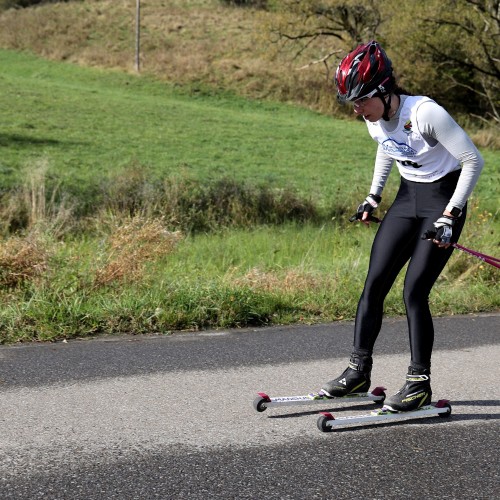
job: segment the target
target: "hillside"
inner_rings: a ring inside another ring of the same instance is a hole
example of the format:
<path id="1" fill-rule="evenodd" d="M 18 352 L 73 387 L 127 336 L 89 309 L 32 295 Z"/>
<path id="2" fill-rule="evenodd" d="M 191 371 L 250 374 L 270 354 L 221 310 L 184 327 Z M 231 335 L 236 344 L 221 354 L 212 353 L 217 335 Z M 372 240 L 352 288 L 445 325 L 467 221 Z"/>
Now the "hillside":
<path id="1" fill-rule="evenodd" d="M 471 37 L 467 27 L 471 22 L 479 32 L 499 29 L 498 20 L 491 11 L 486 18 L 478 16 L 473 6 L 462 0 L 456 6 L 456 14 L 452 14 L 447 6 L 434 0 L 440 16 L 454 15 L 459 17 L 441 21 L 455 28 L 455 32 L 439 30 L 434 40 L 428 39 L 430 21 L 422 8 L 415 4 L 405 4 L 404 9 L 394 0 L 375 2 L 353 8 L 349 22 L 358 35 L 346 29 L 329 36 L 290 40 L 287 36 L 277 37 L 275 27 L 295 25 L 295 29 L 314 30 L 321 20 L 312 14 L 302 18 L 293 17 L 288 10 L 280 12 L 238 7 L 219 0 L 147 0 L 141 2 L 141 72 L 198 92 L 230 91 L 246 97 L 293 103 L 331 115 L 346 116 L 350 111 L 337 105 L 331 77 L 340 57 L 353 46 L 356 35 L 364 40 L 374 37 L 366 17 L 375 12 L 380 17 L 376 37 L 383 40 L 389 50 L 402 84 L 413 92 L 430 95 L 444 105 L 461 124 L 467 128 L 479 146 L 500 149 L 500 137 L 495 106 L 498 81 L 492 76 L 487 90 L 481 75 L 496 73 L 488 66 L 498 59 L 491 38 Z M 135 62 L 135 2 L 122 0 L 88 0 L 47 3 L 24 9 L 0 10 L 0 48 L 29 51 L 50 59 L 134 72 Z M 442 55 L 422 57 L 415 61 L 408 59 L 408 54 L 433 44 L 454 46 L 458 36 L 461 52 L 468 51 L 475 62 L 481 66 L 476 72 L 475 80 L 456 81 L 467 65 L 453 61 L 454 56 L 447 56 L 447 62 L 443 66 Z M 344 8 L 340 3 L 323 22 L 343 25 Z M 443 81 L 443 68 L 455 64 Z M 367 11 L 356 20 L 358 9 Z M 487 46 L 490 53 L 479 55 Z M 402 35 L 410 30 L 411 36 Z"/>
<path id="2" fill-rule="evenodd" d="M 316 108 L 331 109 L 334 100 L 331 92 L 325 92 L 325 65 L 314 65 L 302 70 L 298 69 L 332 51 L 332 47 L 324 42 L 312 44 L 297 60 L 292 61 L 292 54 L 289 49 L 272 42 L 265 27 L 272 21 L 272 14 L 264 11 L 223 6 L 218 0 L 148 0 L 141 5 L 141 62 L 142 72 L 182 85 L 189 85 L 197 89 L 204 87 L 231 89 L 243 95 L 298 103 Z M 83 65 L 122 69 L 130 72 L 134 71 L 135 36 L 135 2 L 119 0 L 91 1 L 48 4 L 26 9 L 5 11 L 0 16 L 0 47 L 34 52 L 50 59 L 75 62 Z"/>

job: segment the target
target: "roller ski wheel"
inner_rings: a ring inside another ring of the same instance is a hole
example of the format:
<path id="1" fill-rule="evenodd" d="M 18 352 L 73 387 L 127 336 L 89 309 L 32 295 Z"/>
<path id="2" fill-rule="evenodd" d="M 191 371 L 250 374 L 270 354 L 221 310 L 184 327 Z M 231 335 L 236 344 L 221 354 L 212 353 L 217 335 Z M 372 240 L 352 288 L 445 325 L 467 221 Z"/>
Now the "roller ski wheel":
<path id="1" fill-rule="evenodd" d="M 322 412 L 318 418 L 317 423 L 318 429 L 323 432 L 333 432 L 337 427 L 341 427 L 353 424 L 370 424 L 376 422 L 392 420 L 402 420 L 427 417 L 433 416 L 437 416 L 445 418 L 451 415 L 452 409 L 448 400 L 440 400 L 435 404 L 428 405 L 416 410 L 401 412 L 396 412 L 383 407 L 379 410 L 375 410 L 368 414 L 348 416 L 335 418 L 330 412 Z"/>
<path id="2" fill-rule="evenodd" d="M 447 409 L 448 410 L 444 412 L 440 412 L 438 415 L 442 418 L 446 418 L 450 417 L 452 412 L 452 408 L 449 402 L 444 402 L 443 407 Z M 439 404 L 439 403 L 440 402 L 436 403 Z"/>
<path id="3" fill-rule="evenodd" d="M 321 391 L 317 393 L 313 393 L 306 395 L 275 397 L 271 397 L 264 393 L 258 393 L 258 396 L 254 399 L 253 404 L 254 409 L 258 412 L 262 412 L 271 407 L 278 407 L 291 406 L 321 404 L 361 402 L 372 402 L 376 404 L 383 404 L 386 397 L 385 387 L 376 387 L 373 391 L 366 393 L 355 393 L 340 397 L 328 397 Z"/>
<path id="4" fill-rule="evenodd" d="M 266 410 L 267 408 L 267 404 L 265 404 L 270 402 L 270 398 L 266 395 L 263 393 L 259 393 L 259 396 L 254 399 L 253 404 L 254 409 L 258 412 L 262 412 Z"/>

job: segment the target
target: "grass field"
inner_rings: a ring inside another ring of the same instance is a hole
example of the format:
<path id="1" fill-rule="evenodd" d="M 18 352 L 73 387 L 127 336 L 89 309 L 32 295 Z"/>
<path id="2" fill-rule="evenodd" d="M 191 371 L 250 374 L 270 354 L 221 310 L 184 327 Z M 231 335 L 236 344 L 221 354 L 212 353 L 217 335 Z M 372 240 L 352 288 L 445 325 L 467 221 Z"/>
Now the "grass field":
<path id="1" fill-rule="evenodd" d="M 153 176 L 186 175 L 202 180 L 224 177 L 263 183 L 277 187 L 294 186 L 302 192 L 326 202 L 338 193 L 339 179 L 350 179 L 347 194 L 368 183 L 373 147 L 361 123 L 343 122 L 290 106 L 244 100 L 230 95 L 205 95 L 201 92 L 184 95 L 161 83 L 116 72 L 83 69 L 69 64 L 59 64 L 3 51 L 0 55 L 0 62 L 6 70 L 0 79 L 1 89 L 0 104 L 5 111 L 2 135 L 2 184 L 6 186 L 19 182 L 19 173 L 43 159 L 48 161 L 50 172 L 57 177 L 68 191 L 76 194 L 132 165 L 138 164 Z"/>
<path id="2" fill-rule="evenodd" d="M 375 145 L 360 122 L 334 119 L 289 105 L 245 100 L 228 93 L 176 88 L 149 78 L 46 61 L 26 54 L 0 51 L 0 104 L 2 111 L 0 174 L 3 243 L 0 247 L 0 341 L 51 339 L 116 332 L 166 332 L 170 330 L 352 319 L 362 286 L 374 229 L 346 224 L 345 215 L 351 213 L 370 185 Z M 289 192 L 316 208 L 319 218 L 313 222 L 220 227 L 213 233 L 190 233 L 164 210 L 175 190 L 190 182 L 198 191 L 222 178 L 247 186 L 262 186 L 274 193 Z M 494 310 L 500 306 L 496 271 L 465 255 L 455 255 L 436 286 L 431 301 L 436 315 Z M 486 167 L 471 201 L 473 208 L 462 243 L 487 253 L 498 254 L 498 189 L 500 173 L 500 153 L 484 150 Z M 387 301 L 387 314 L 403 314 L 400 280 Z M 136 206 L 120 205 L 133 183 L 138 184 Z M 384 197 L 387 204 L 396 190 L 397 176 L 394 171 Z"/>
<path id="3" fill-rule="evenodd" d="M 110 178 L 115 181 L 123 172 L 137 166 L 153 180 L 171 175 L 191 177 L 203 181 L 223 177 L 281 188 L 290 187 L 326 206 L 340 200 L 342 204 L 351 203 L 354 195 L 361 196 L 370 184 L 375 147 L 361 122 L 334 119 L 292 106 L 245 100 L 228 94 L 182 93 L 162 83 L 117 72 L 83 69 L 74 65 L 49 62 L 39 58 L 0 50 L 0 62 L 5 70 L 0 78 L 0 104 L 4 112 L 4 125 L 0 137 L 2 148 L 0 180 L 3 187 L 15 186 L 42 162 L 46 164 L 48 179 L 81 202 L 89 203 L 98 186 Z M 496 210 L 496 188 L 500 179 L 499 153 L 483 150 L 487 165 L 476 192 L 483 208 Z"/>

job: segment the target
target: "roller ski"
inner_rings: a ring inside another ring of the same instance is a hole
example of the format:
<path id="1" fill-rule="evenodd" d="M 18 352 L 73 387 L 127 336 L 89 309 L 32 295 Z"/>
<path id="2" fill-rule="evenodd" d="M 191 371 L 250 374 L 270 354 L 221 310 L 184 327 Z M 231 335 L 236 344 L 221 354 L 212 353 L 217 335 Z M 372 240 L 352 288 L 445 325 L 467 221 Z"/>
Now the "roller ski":
<path id="1" fill-rule="evenodd" d="M 448 400 L 440 400 L 434 405 L 431 404 L 432 391 L 430 384 L 430 371 L 425 369 L 416 369 L 410 366 L 408 372 L 404 386 L 394 395 L 388 398 L 382 408 L 365 415 L 341 417 L 336 419 L 331 413 L 323 412 L 318 419 L 317 424 L 319 429 L 324 432 L 332 431 L 337 426 L 341 426 L 351 424 L 369 423 L 397 419 L 407 419 L 424 417 L 436 415 L 444 417 L 451 415 L 451 407 Z"/>
<path id="2" fill-rule="evenodd" d="M 303 396 L 293 396 L 273 398 L 264 393 L 259 393 L 259 395 L 254 401 L 254 407 L 257 411 L 261 412 L 270 407 L 300 405 L 310 405 L 316 403 L 342 403 L 365 402 L 383 403 L 386 397 L 385 391 L 385 387 L 377 387 L 371 392 L 369 392 L 371 381 L 370 376 L 372 364 L 372 360 L 370 356 L 363 356 L 353 353 L 348 368 L 338 377 L 326 383 L 319 392 Z"/>
<path id="3" fill-rule="evenodd" d="M 264 393 L 260 392 L 253 402 L 253 406 L 256 411 L 263 412 L 268 408 L 289 406 L 310 405 L 321 403 L 322 404 L 337 404 L 365 402 L 372 402 L 382 404 L 386 397 L 385 388 L 381 387 L 376 387 L 373 391 L 369 392 L 352 393 L 341 397 L 332 397 L 321 391 L 317 393 L 311 393 L 306 395 L 275 397 L 271 397 Z"/>
<path id="4" fill-rule="evenodd" d="M 332 432 L 338 427 L 354 424 L 370 424 L 376 422 L 392 420 L 402 420 L 433 416 L 446 417 L 450 416 L 452 411 L 451 406 L 448 400 L 440 400 L 435 404 L 426 405 L 412 411 L 394 411 L 384 407 L 367 414 L 352 416 L 340 417 L 336 418 L 330 412 L 321 412 L 316 424 L 321 432 Z"/>

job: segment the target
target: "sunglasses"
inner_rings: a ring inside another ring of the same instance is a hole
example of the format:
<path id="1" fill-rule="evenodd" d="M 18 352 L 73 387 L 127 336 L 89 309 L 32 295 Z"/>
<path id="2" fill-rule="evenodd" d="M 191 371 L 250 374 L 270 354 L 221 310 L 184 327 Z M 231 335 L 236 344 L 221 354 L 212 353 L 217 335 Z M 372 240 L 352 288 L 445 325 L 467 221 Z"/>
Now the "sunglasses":
<path id="1" fill-rule="evenodd" d="M 355 105 L 357 106 L 364 105 L 368 99 L 372 98 L 370 97 L 366 96 L 361 98 L 354 100 L 356 101 L 349 101 L 349 104 L 353 106 Z"/>

